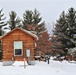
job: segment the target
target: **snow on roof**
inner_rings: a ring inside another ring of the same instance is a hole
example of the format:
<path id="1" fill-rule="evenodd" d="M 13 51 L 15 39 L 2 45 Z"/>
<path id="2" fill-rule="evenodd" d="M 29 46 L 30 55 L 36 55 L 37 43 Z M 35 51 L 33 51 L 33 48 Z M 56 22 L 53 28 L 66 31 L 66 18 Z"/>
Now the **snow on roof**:
<path id="1" fill-rule="evenodd" d="M 26 33 L 30 35 L 38 40 L 38 39 L 37 35 L 34 34 L 30 31 L 20 28 L 19 29 L 18 27 L 14 29 L 6 34 L 5 34 L 2 36 L 0 36 L 0 40 L 1 39 L 7 35 L 8 34 L 12 32 L 17 29 L 21 30 Z"/>
<path id="2" fill-rule="evenodd" d="M 37 35 L 33 34 L 31 31 L 28 31 L 24 29 L 21 29 L 24 31 L 28 34 L 36 38 L 37 38 L 37 41 L 38 39 Z"/>

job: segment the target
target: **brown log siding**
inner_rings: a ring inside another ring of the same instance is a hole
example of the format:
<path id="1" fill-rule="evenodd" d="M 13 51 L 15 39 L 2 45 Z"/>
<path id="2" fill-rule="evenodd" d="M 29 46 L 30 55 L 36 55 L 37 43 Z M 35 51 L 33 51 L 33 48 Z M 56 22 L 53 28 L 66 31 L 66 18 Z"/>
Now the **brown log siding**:
<path id="1" fill-rule="evenodd" d="M 18 29 L 18 31 L 16 28 L 16 30 L 9 34 L 5 37 L 3 37 L 2 42 L 3 58 L 3 60 L 12 60 L 13 57 L 15 60 L 21 60 L 19 61 L 23 60 L 25 54 L 26 60 L 28 60 L 26 56 L 26 49 L 30 49 L 31 50 L 30 55 L 31 53 L 31 58 L 29 59 L 34 60 L 34 45 L 35 41 L 33 37 L 26 33 Z M 23 45 L 23 55 L 21 56 L 14 56 L 14 41 L 22 41 Z"/>

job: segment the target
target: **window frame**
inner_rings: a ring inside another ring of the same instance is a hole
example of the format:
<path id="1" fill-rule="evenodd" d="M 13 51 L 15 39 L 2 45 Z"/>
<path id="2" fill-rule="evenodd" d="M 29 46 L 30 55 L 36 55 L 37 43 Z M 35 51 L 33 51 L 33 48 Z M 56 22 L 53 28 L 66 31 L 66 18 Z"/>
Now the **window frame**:
<path id="1" fill-rule="evenodd" d="M 16 50 L 14 46 L 14 56 L 23 56 L 23 42 L 21 41 L 14 41 L 13 46 L 15 43 L 16 42 L 21 42 L 22 44 L 22 46 L 21 55 L 17 55 L 15 54 L 15 50 Z"/>

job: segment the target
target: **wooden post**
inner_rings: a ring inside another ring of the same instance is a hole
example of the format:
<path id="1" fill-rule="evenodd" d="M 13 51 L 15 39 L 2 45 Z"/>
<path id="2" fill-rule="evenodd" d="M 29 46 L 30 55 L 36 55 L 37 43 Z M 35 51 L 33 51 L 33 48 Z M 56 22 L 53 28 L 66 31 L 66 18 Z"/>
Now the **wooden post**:
<path id="1" fill-rule="evenodd" d="M 26 68 L 25 57 L 24 58 L 24 68 Z"/>
<path id="2" fill-rule="evenodd" d="M 49 58 L 50 60 L 49 55 L 47 59 L 48 59 L 48 65 L 49 63 Z"/>

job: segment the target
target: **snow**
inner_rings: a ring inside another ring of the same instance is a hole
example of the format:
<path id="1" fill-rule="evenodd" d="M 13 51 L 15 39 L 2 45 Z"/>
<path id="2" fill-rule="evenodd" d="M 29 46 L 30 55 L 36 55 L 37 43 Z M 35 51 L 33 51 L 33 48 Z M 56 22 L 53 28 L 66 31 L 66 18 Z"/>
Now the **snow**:
<path id="1" fill-rule="evenodd" d="M 8 26 L 10 25 L 7 25 L 2 27 L 2 32 L 5 34 L 11 31 L 10 27 Z"/>
<path id="2" fill-rule="evenodd" d="M 38 39 L 37 35 L 36 35 L 31 32 L 27 30 L 21 29 L 30 35 L 34 37 L 38 40 Z"/>
<path id="3" fill-rule="evenodd" d="M 24 64 L 24 62 L 20 61 L 14 61 L 16 62 L 12 65 L 15 66 L 23 66 Z M 26 67 L 28 65 L 26 61 L 25 62 Z"/>
<path id="4" fill-rule="evenodd" d="M 0 71 L 1 75 L 75 75 L 76 73 L 76 64 L 72 62 L 76 62 L 74 61 L 73 60 L 70 64 L 68 61 L 64 61 L 60 62 L 59 61 L 55 61 L 51 59 L 50 62 L 50 64 L 47 64 L 47 62 L 39 61 L 35 61 L 35 65 L 26 65 L 26 68 L 24 68 L 24 62 L 20 61 L 21 62 L 17 61 L 11 66 L 3 66 L 1 61 L 0 64 Z"/>

